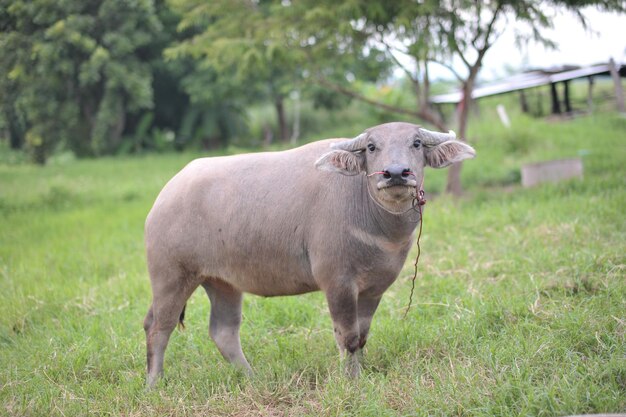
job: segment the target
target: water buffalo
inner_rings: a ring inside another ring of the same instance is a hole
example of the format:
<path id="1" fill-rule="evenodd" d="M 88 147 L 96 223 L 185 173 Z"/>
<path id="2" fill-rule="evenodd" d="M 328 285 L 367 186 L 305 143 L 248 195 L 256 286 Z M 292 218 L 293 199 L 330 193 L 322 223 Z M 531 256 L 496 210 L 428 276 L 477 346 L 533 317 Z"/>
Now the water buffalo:
<path id="1" fill-rule="evenodd" d="M 242 351 L 239 335 L 243 292 L 268 296 L 292 295 L 321 290 L 326 296 L 337 343 L 346 361 L 346 372 L 357 377 L 360 368 L 357 354 L 365 345 L 372 318 L 384 292 L 397 278 L 409 251 L 419 215 L 411 206 L 423 178 L 424 166 L 440 168 L 475 155 L 474 148 L 455 139 L 454 133 L 435 133 L 408 123 L 389 123 L 370 128 L 353 139 L 328 139 L 285 151 L 197 159 L 191 162 L 167 183 L 154 203 L 145 223 L 145 239 L 148 266 L 153 294 L 152 304 L 144 321 L 147 343 L 147 384 L 152 387 L 163 372 L 164 353 L 171 333 L 183 316 L 186 302 L 197 287 L 202 286 L 208 295 L 211 305 L 209 334 L 226 360 L 250 372 L 250 367 Z"/>

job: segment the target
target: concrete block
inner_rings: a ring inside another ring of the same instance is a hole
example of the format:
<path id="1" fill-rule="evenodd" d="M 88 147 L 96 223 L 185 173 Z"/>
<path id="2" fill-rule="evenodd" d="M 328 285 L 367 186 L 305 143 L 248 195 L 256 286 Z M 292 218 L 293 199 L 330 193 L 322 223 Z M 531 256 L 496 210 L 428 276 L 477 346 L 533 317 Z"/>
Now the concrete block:
<path id="1" fill-rule="evenodd" d="M 570 159 L 556 160 L 538 163 L 524 165 L 521 170 L 522 183 L 523 187 L 530 187 L 547 182 L 556 182 L 572 178 L 583 178 L 583 164 L 581 158 Z"/>

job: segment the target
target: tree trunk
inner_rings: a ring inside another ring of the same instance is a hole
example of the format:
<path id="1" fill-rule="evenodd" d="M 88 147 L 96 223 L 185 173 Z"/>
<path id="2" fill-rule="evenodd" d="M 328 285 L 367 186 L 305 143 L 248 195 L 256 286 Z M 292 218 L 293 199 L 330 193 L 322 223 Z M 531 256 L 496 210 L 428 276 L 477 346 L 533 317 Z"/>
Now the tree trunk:
<path id="1" fill-rule="evenodd" d="M 17 90 L 11 82 L 5 92 L 8 99 L 0 109 L 4 115 L 4 119 L 7 125 L 9 137 L 10 148 L 14 150 L 18 150 L 22 149 L 25 142 L 25 135 L 26 129 L 24 125 L 24 121 L 15 103 L 18 96 Z"/>
<path id="2" fill-rule="evenodd" d="M 289 140 L 289 135 L 284 106 L 284 100 L 282 96 L 275 97 L 275 106 L 279 131 L 279 136 L 281 141 L 285 142 Z"/>
<path id="3" fill-rule="evenodd" d="M 551 95 L 552 109 L 552 113 L 553 115 L 557 114 L 561 114 L 561 110 L 556 83 L 551 83 L 550 86 Z"/>
<path id="4" fill-rule="evenodd" d="M 464 140 L 466 133 L 471 100 L 471 96 L 473 80 L 470 79 L 463 84 L 463 97 L 459 105 L 458 112 L 458 127 L 457 138 Z M 448 175 L 447 179 L 446 192 L 458 197 L 462 194 L 461 174 L 462 166 L 462 162 L 460 162 L 452 165 L 448 170 Z"/>
<path id="5" fill-rule="evenodd" d="M 110 143 L 108 149 L 109 153 L 113 153 L 117 152 L 121 144 L 122 140 L 122 134 L 124 130 L 126 123 L 126 116 L 125 107 L 122 99 L 120 98 L 117 104 L 117 115 L 116 119 L 112 123 L 111 128 Z"/>
<path id="6" fill-rule="evenodd" d="M 80 114 L 80 119 L 71 131 L 71 134 L 68 138 L 69 147 L 74 154 L 78 157 L 89 157 L 94 155 L 90 139 L 92 135 L 96 121 L 96 107 L 92 98 L 86 97 L 79 97 L 78 103 Z"/>
<path id="7" fill-rule="evenodd" d="M 293 130 L 291 136 L 291 145 L 294 146 L 296 145 L 300 135 L 300 122 L 301 104 L 300 91 L 296 89 L 296 93 L 294 94 L 295 102 L 294 109 L 294 113 Z"/>
<path id="8" fill-rule="evenodd" d="M 22 149 L 24 142 L 24 130 L 19 120 L 18 114 L 13 107 L 14 106 L 10 106 L 5 113 L 5 120 L 7 124 L 9 135 L 10 148 L 14 150 L 18 150 Z"/>
<path id="9" fill-rule="evenodd" d="M 41 146 L 35 146 L 32 151 L 32 154 L 33 162 L 37 164 L 42 166 L 46 164 L 47 160 L 47 157 L 45 149 L 43 145 L 39 145 Z"/>
<path id="10" fill-rule="evenodd" d="M 491 34 L 499 14 L 503 7 L 503 3 L 497 3 L 497 7 L 485 32 L 482 33 L 482 46 L 479 50 L 475 42 L 481 33 L 476 35 L 477 37 L 472 42 L 478 53 L 476 60 L 472 65 L 464 56 L 460 49 L 456 49 L 469 70 L 469 74 L 463 85 L 463 96 L 458 115 L 458 137 L 462 140 L 466 137 L 467 125 L 470 108 L 472 104 L 472 97 L 473 85 L 482 66 L 482 62 L 486 53 L 493 43 L 490 39 Z M 452 194 L 457 197 L 462 193 L 461 176 L 462 163 L 452 164 L 448 172 L 448 180 L 446 188 L 447 192 Z"/>
<path id="11" fill-rule="evenodd" d="M 617 110 L 623 114 L 626 110 L 624 100 L 624 95 L 620 78 L 619 71 L 620 68 L 617 67 L 613 58 L 611 58 L 609 62 L 609 67 L 610 71 L 614 84 L 615 97 L 616 101 Z"/>

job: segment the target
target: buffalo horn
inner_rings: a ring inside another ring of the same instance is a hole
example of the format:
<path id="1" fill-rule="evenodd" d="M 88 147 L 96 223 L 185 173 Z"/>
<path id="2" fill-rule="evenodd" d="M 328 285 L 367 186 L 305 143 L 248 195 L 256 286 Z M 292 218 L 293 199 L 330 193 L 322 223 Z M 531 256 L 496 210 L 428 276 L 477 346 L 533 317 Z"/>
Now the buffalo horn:
<path id="1" fill-rule="evenodd" d="M 366 141 L 367 135 L 366 133 L 362 133 L 355 138 L 331 144 L 331 148 L 341 150 L 347 151 L 351 152 L 364 150 L 366 146 Z"/>
<path id="2" fill-rule="evenodd" d="M 422 142 L 427 146 L 435 146 L 446 141 L 452 140 L 456 139 L 456 135 L 454 131 L 451 130 L 447 133 L 445 133 L 430 131 L 426 129 L 420 128 Z"/>

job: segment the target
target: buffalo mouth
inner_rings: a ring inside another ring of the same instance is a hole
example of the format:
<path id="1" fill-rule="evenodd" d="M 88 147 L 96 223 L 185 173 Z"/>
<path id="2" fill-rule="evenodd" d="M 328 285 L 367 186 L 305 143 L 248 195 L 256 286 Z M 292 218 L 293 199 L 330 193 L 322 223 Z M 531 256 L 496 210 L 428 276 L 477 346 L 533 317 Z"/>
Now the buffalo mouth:
<path id="1" fill-rule="evenodd" d="M 380 190 L 387 189 L 392 189 L 399 190 L 403 188 L 410 189 L 415 188 L 417 184 L 415 180 L 395 179 L 386 181 L 382 181 L 377 184 L 377 188 Z"/>
<path id="2" fill-rule="evenodd" d="M 401 183 L 400 182 L 386 181 L 378 184 L 378 196 L 383 200 L 393 202 L 401 202 L 409 200 L 415 196 L 415 181 L 405 181 Z"/>

